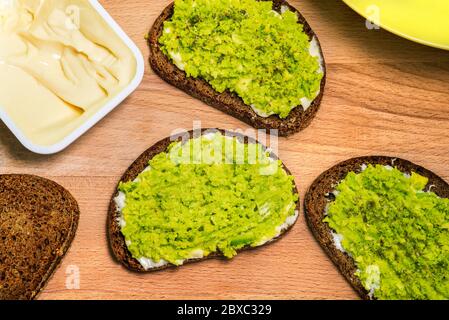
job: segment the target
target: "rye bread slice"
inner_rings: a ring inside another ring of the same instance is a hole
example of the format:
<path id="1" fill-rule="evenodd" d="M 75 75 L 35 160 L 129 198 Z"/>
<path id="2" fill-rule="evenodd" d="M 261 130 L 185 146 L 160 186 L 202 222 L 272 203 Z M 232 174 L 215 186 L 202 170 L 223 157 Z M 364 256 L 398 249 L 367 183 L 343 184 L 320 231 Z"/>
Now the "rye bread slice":
<path id="1" fill-rule="evenodd" d="M 227 91 L 220 94 L 216 91 L 205 81 L 199 78 L 187 77 L 185 72 L 181 70 L 171 62 L 169 58 L 164 55 L 160 48 L 158 40 L 163 32 L 163 23 L 172 17 L 174 10 L 174 2 L 167 6 L 156 20 L 148 35 L 148 44 L 150 48 L 150 56 L 149 60 L 152 68 L 162 79 L 205 103 L 242 121 L 258 129 L 269 129 L 278 130 L 280 136 L 288 136 L 293 134 L 308 127 L 312 120 L 315 116 L 320 106 L 325 87 L 326 79 L 326 68 L 323 53 L 318 38 L 304 17 L 292 6 L 287 2 L 283 0 L 273 0 L 273 9 L 279 13 L 282 6 L 286 6 L 291 11 L 295 12 L 298 16 L 298 23 L 303 24 L 305 32 L 311 41 L 315 36 L 321 54 L 324 74 L 320 87 L 320 93 L 313 101 L 310 107 L 305 112 L 302 106 L 298 106 L 291 111 L 287 118 L 283 119 L 276 115 L 265 118 L 260 116 L 249 106 L 244 103 L 242 99 L 235 94 Z"/>
<path id="2" fill-rule="evenodd" d="M 403 173 L 409 173 L 414 172 L 428 178 L 429 180 L 426 190 L 430 189 L 440 197 L 445 198 L 449 198 L 449 185 L 444 180 L 434 173 L 422 167 L 404 159 L 381 156 L 368 156 L 351 159 L 338 164 L 320 175 L 313 183 L 306 194 L 304 201 L 304 209 L 307 222 L 313 234 L 321 246 L 348 281 L 362 298 L 366 300 L 372 299 L 369 295 L 368 291 L 364 288 L 359 278 L 354 275 L 357 269 L 355 262 L 348 254 L 341 251 L 336 247 L 331 234 L 331 229 L 328 224 L 323 222 L 325 216 L 326 206 L 335 199 L 333 192 L 335 188 L 346 176 L 350 172 L 361 172 L 362 165 L 372 164 L 389 165 L 395 167 Z"/>
<path id="3" fill-rule="evenodd" d="M 160 141 L 148 149 L 129 167 L 120 180 L 110 202 L 107 225 L 110 248 L 115 259 L 120 263 L 130 270 L 136 272 L 150 272 L 176 267 L 172 265 L 166 265 L 148 270 L 143 267 L 137 259 L 133 258 L 127 246 L 119 224 L 119 219 L 120 213 L 116 204 L 115 199 L 118 195 L 118 186 L 120 182 L 127 182 L 135 180 L 140 173 L 147 167 L 150 160 L 157 155 L 167 150 L 168 146 L 174 142 L 183 140 L 183 134 L 178 136 L 168 137 Z M 220 132 L 230 137 L 237 137 L 244 143 L 259 143 L 258 141 L 250 137 L 241 134 L 220 129 L 202 129 L 201 134 L 212 132 Z M 200 261 L 211 258 L 224 257 L 220 252 L 210 254 L 206 258 L 194 259 L 187 259 L 184 264 Z M 263 246 L 279 239 L 287 233 L 294 225 L 296 222 L 290 225 L 287 229 L 283 230 L 279 236 L 267 242 Z M 199 131 L 191 131 L 187 133 L 190 138 L 199 136 Z M 250 249 L 256 249 L 262 246 L 255 248 L 249 247 L 242 248 L 239 252 Z M 298 200 L 295 210 L 300 211 L 300 201 Z M 297 187 L 294 184 L 293 193 L 299 194 Z M 292 174 L 284 164 L 283 169 L 290 175 Z M 276 155 L 271 152 L 270 157 L 276 160 L 278 159 Z"/>
<path id="4" fill-rule="evenodd" d="M 0 253 L 0 300 L 33 300 L 43 288 L 54 272 L 70 246 L 77 228 L 79 216 L 79 210 L 77 202 L 68 191 L 53 181 L 30 175 L 0 175 L 0 238 L 1 242 Z"/>

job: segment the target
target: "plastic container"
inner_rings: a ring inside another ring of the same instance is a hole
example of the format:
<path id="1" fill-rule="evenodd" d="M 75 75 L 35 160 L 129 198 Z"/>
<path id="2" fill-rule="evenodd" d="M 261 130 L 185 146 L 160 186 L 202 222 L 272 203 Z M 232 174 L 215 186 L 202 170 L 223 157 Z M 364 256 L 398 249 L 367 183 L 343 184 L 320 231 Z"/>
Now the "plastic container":
<path id="1" fill-rule="evenodd" d="M 14 122 L 2 108 L 0 108 L 0 118 L 21 143 L 21 144 L 34 153 L 43 154 L 52 154 L 57 153 L 65 149 L 81 136 L 85 133 L 115 108 L 137 88 L 143 79 L 145 62 L 142 54 L 136 45 L 113 19 L 97 0 L 88 0 L 91 5 L 125 44 L 130 49 L 136 60 L 136 73 L 129 85 L 127 86 L 115 96 L 109 100 L 93 114 L 74 130 L 56 143 L 48 146 L 38 145 L 34 143 L 24 135 L 22 131 Z"/>

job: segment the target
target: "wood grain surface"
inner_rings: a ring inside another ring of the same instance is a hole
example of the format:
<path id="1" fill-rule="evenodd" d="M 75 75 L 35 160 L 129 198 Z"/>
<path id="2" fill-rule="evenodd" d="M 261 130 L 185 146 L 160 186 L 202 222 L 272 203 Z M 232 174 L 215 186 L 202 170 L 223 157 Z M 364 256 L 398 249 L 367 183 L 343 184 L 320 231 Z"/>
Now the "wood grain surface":
<path id="1" fill-rule="evenodd" d="M 96 126 L 66 150 L 54 156 L 35 155 L 23 148 L 4 125 L 0 123 L 0 173 L 30 173 L 53 179 L 68 189 L 79 202 L 81 210 L 79 229 L 69 253 L 39 298 L 44 299 L 277 299 L 353 299 L 358 297 L 317 244 L 308 229 L 302 216 L 292 231 L 278 243 L 250 252 L 244 252 L 231 261 L 212 260 L 186 266 L 180 269 L 142 275 L 129 272 L 111 258 L 106 237 L 106 216 L 108 204 L 118 179 L 135 158 L 155 142 L 169 135 L 176 128 L 191 129 L 194 120 L 201 120 L 203 127 L 221 127 L 227 129 L 247 129 L 246 125 L 196 100 L 166 84 L 151 71 L 147 62 L 144 81 L 134 94 Z M 435 172 L 449 181 L 449 53 L 410 42 L 381 30 L 367 30 L 364 20 L 338 0 L 296 0 L 291 2 L 308 20 L 320 38 L 328 65 L 328 83 L 321 109 L 310 127 L 303 132 L 279 141 L 279 156 L 292 171 L 303 196 L 310 184 L 320 173 L 338 162 L 354 156 L 381 154 L 406 158 Z M 147 59 L 148 53 L 144 37 L 159 13 L 170 2 L 166 0 L 102 0 L 102 4 L 137 44 Z M 80 275 L 80 289 L 70 289 L 70 275 L 78 268 Z"/>

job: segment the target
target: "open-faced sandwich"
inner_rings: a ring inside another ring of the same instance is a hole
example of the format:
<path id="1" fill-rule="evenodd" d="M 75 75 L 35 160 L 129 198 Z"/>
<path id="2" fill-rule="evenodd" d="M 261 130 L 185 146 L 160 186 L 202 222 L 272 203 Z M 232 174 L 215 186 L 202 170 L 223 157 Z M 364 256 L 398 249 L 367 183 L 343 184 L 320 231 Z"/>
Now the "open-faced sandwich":
<path id="1" fill-rule="evenodd" d="M 154 24 L 148 36 L 150 51 L 150 63 L 155 72 L 166 81 L 208 104 L 233 116 L 257 128 L 278 130 L 281 136 L 287 136 L 305 128 L 309 125 L 319 108 L 324 90 L 326 73 L 323 55 L 318 39 L 305 19 L 297 10 L 283 0 L 263 1 L 247 0 L 177 0 L 165 9 Z"/>
<path id="2" fill-rule="evenodd" d="M 326 252 L 363 299 L 398 299 L 402 300 L 419 299 L 449 299 L 449 186 L 445 181 L 429 170 L 402 159 L 396 158 L 373 156 L 352 159 L 339 164 L 322 174 L 312 185 L 305 198 L 305 210 L 308 223 L 316 238 Z"/>
<path id="3" fill-rule="evenodd" d="M 143 153 L 124 174 L 112 199 L 109 212 L 108 227 L 111 248 L 116 259 L 130 269 L 139 272 L 152 271 L 217 256 L 232 258 L 241 250 L 262 246 L 284 235 L 297 220 L 299 209 L 298 193 L 292 176 L 280 160 L 262 145 L 253 139 L 237 134 L 214 129 L 190 132 L 180 136 L 164 139 Z"/>

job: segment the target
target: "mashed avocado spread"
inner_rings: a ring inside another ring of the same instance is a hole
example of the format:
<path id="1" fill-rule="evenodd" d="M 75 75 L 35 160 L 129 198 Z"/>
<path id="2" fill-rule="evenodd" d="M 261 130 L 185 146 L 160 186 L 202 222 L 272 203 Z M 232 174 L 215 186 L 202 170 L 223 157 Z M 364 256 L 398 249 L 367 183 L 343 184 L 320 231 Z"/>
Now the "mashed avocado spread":
<path id="1" fill-rule="evenodd" d="M 365 170 L 357 174 L 352 172 L 336 187 L 335 200 L 329 204 L 327 215 L 324 219 L 342 240 L 341 244 L 343 248 L 355 261 L 358 269 L 357 274 L 365 288 L 377 299 L 449 299 L 449 199 L 439 198 L 435 193 L 423 191 L 428 183 L 427 178 L 414 173 L 406 175 L 397 169 L 379 165 L 373 166 L 369 165 Z"/>
<path id="2" fill-rule="evenodd" d="M 312 47 L 308 37 L 303 30 L 303 25 L 299 24 L 297 15 L 287 9 L 280 14 L 272 10 L 273 3 L 269 1 L 241 0 L 175 0 L 174 16 L 170 20 L 165 22 L 163 33 L 159 40 L 163 53 L 169 57 L 176 66 L 186 72 L 187 76 L 206 80 L 215 90 L 221 93 L 227 90 L 234 92 L 239 96 L 261 116 L 278 115 L 282 118 L 286 118 L 292 109 L 302 104 L 305 110 L 320 91 L 320 83 L 323 76 L 320 53 Z"/>
<path id="3" fill-rule="evenodd" d="M 271 159 L 269 153 L 259 144 L 243 144 L 236 138 L 226 137 L 219 133 L 191 139 L 184 143 L 178 142 L 171 144 L 167 151 L 156 155 L 149 163 L 149 167 L 139 175 L 135 181 L 120 184 L 119 190 L 126 197 L 122 210 L 122 232 L 132 256 L 140 261 L 144 258 L 160 264 L 169 263 L 180 266 L 186 259 L 205 257 L 214 252 L 220 252 L 229 258 L 235 256 L 237 250 L 247 246 L 259 246 L 277 236 L 294 222 L 297 216 L 295 210 L 298 197 L 293 191 L 294 187 L 293 177 L 287 174 L 280 161 Z"/>

